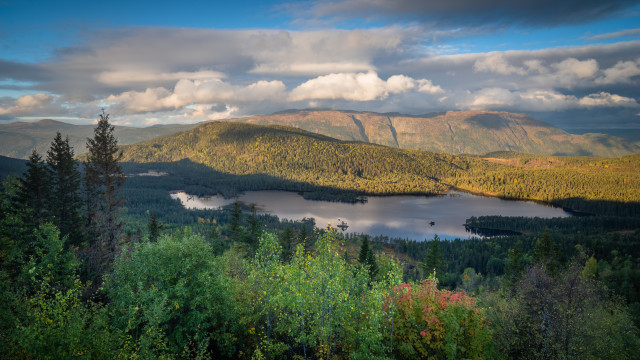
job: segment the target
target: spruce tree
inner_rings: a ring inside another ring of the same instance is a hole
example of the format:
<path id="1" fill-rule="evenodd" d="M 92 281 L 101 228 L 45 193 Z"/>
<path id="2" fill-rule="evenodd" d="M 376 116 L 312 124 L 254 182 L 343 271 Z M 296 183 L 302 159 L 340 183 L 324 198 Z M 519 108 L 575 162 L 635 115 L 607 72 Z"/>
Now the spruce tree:
<path id="1" fill-rule="evenodd" d="M 51 194 L 51 181 L 50 174 L 45 163 L 36 150 L 33 150 L 26 164 L 27 169 L 19 180 L 18 186 L 13 200 L 15 208 L 19 210 L 20 216 L 23 218 L 25 225 L 33 230 L 50 219 L 51 215 L 48 210 Z"/>
<path id="2" fill-rule="evenodd" d="M 367 263 L 367 261 L 368 255 L 370 251 L 369 242 L 369 237 L 365 234 L 363 237 L 358 260 L 363 265 Z"/>
<path id="3" fill-rule="evenodd" d="M 148 227 L 149 233 L 149 241 L 153 242 L 157 241 L 160 235 L 160 231 L 162 230 L 163 226 L 157 219 L 156 213 L 154 212 L 151 217 Z"/>
<path id="4" fill-rule="evenodd" d="M 47 163 L 51 176 L 51 195 L 48 207 L 50 213 L 53 217 L 53 222 L 59 229 L 61 238 L 67 237 L 66 245 L 72 244 L 78 246 L 82 243 L 82 222 L 81 209 L 83 204 L 80 196 L 81 176 L 77 168 L 77 164 L 74 159 L 74 155 L 73 150 L 69 143 L 69 137 L 63 140 L 61 134 L 58 132 L 52 142 L 49 150 L 47 153 Z"/>
<path id="5" fill-rule="evenodd" d="M 434 235 L 434 239 L 430 242 L 429 249 L 426 256 L 422 266 L 424 273 L 427 277 L 435 271 L 437 278 L 437 275 L 445 270 L 445 264 L 443 259 L 443 255 L 440 248 L 440 238 L 436 235 Z"/>
<path id="6" fill-rule="evenodd" d="M 241 227 L 242 215 L 239 202 L 236 200 L 232 211 L 230 220 L 229 225 L 230 230 L 233 241 L 239 241 L 242 229 Z"/>
<path id="7" fill-rule="evenodd" d="M 282 250 L 282 254 L 281 252 L 283 262 L 289 262 L 294 254 L 294 239 L 295 235 L 292 228 L 287 227 L 280 236 L 280 243 Z"/>
<path id="8" fill-rule="evenodd" d="M 358 261 L 363 265 L 367 266 L 371 280 L 374 280 L 377 275 L 379 271 L 377 262 L 373 251 L 370 246 L 369 241 L 369 237 L 366 235 L 363 236 L 362 244 L 360 249 Z"/>
<path id="9" fill-rule="evenodd" d="M 124 200 L 119 191 L 126 179 L 118 162 L 122 156 L 122 152 L 118 149 L 117 140 L 114 135 L 114 127 L 109 122 L 109 116 L 103 110 L 94 132 L 94 137 L 87 139 L 88 156 L 85 164 L 85 190 L 87 205 L 86 211 L 87 231 L 89 241 L 87 263 L 88 277 L 99 283 L 103 272 L 109 269 L 118 250 L 123 226 L 120 213 Z"/>

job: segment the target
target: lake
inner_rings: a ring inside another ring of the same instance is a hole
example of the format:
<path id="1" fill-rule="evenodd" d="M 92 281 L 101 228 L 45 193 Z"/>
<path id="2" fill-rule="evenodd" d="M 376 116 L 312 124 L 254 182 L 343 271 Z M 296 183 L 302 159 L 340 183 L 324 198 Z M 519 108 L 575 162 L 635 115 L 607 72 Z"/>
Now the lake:
<path id="1" fill-rule="evenodd" d="M 318 227 L 323 228 L 329 223 L 335 228 L 342 220 L 348 225 L 347 233 L 365 233 L 373 236 L 380 235 L 418 240 L 431 239 L 436 234 L 445 239 L 468 238 L 474 235 L 466 231 L 464 224 L 467 219 L 473 216 L 493 215 L 539 217 L 546 218 L 571 216 L 564 210 L 530 201 L 513 201 L 458 192 L 452 192 L 438 196 L 369 196 L 366 203 L 353 204 L 323 201 L 307 200 L 295 192 L 277 191 L 251 191 L 239 196 L 238 200 L 246 204 L 256 204 L 257 212 L 275 215 L 282 219 L 298 220 L 304 218 L 314 218 Z M 198 197 L 181 192 L 171 194 L 172 198 L 179 199 L 186 208 L 201 209 L 215 209 L 233 203 L 236 199 L 226 199 L 220 196 L 206 197 Z"/>

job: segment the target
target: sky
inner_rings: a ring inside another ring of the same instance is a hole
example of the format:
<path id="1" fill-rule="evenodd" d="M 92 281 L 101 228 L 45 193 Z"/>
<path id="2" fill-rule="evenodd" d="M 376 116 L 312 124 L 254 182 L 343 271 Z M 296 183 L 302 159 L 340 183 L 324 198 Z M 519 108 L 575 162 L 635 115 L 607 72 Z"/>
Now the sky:
<path id="1" fill-rule="evenodd" d="M 0 123 L 50 118 L 77 124 L 92 124 L 103 107 L 114 124 L 136 126 L 184 123 L 270 113 L 290 109 L 324 108 L 414 114 L 461 110 L 489 110 L 525 113 L 565 129 L 599 129 L 640 128 L 640 0 L 448 0 L 429 0 L 235 1 L 34 1 L 0 0 Z"/>

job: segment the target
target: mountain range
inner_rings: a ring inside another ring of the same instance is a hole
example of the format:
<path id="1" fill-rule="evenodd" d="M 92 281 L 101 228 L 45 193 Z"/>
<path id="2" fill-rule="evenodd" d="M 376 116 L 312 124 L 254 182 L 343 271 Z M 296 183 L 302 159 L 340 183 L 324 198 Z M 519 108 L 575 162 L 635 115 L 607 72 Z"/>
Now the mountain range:
<path id="1" fill-rule="evenodd" d="M 513 151 L 547 155 L 586 156 L 615 157 L 640 152 L 640 145 L 612 135 L 592 133 L 578 135 L 569 133 L 542 121 L 537 120 L 527 115 L 492 111 L 453 111 L 416 116 L 393 113 L 385 114 L 366 112 L 327 110 L 302 111 L 287 111 L 278 113 L 234 119 L 230 121 L 258 124 L 274 124 L 291 126 L 343 140 L 354 140 L 407 149 L 413 149 L 454 154 L 475 154 L 480 155 L 496 151 Z"/>
<path id="2" fill-rule="evenodd" d="M 0 155 L 14 158 L 27 159 L 34 148 L 41 154 L 45 154 L 49 148 L 56 132 L 60 132 L 64 137 L 68 135 L 70 144 L 73 148 L 76 155 L 86 152 L 86 139 L 93 136 L 94 125 L 76 125 L 49 119 L 44 119 L 36 122 L 17 122 L 0 125 Z M 114 134 L 118 140 L 119 144 L 126 145 L 148 140 L 158 136 L 174 133 L 191 129 L 197 126 L 197 124 L 188 124 L 186 125 L 164 125 L 141 128 L 122 126 L 115 126 Z"/>
<path id="3" fill-rule="evenodd" d="M 416 116 L 393 113 L 383 114 L 379 113 L 333 110 L 291 110 L 271 114 L 229 119 L 223 121 L 290 126 L 341 140 L 358 141 L 406 149 L 424 150 L 454 154 L 472 154 L 481 155 L 497 151 L 513 151 L 547 155 L 591 156 L 616 157 L 640 152 L 640 142 L 633 142 L 613 135 L 594 133 L 572 134 L 524 114 L 489 111 L 453 111 Z M 74 125 L 52 120 L 42 120 L 34 123 L 20 122 L 0 125 L 0 155 L 26 159 L 34 148 L 41 153 L 46 152 L 57 130 L 68 137 L 77 155 L 84 152 L 87 137 L 92 136 L 93 125 Z M 168 125 L 140 128 L 115 126 L 115 135 L 121 145 L 132 144 L 161 136 L 195 128 L 198 124 Z"/>

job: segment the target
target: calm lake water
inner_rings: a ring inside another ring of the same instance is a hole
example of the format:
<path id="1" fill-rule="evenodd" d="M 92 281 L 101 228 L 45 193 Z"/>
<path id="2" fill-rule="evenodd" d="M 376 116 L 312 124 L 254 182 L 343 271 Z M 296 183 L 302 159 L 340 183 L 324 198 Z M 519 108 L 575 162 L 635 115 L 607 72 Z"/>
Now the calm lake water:
<path id="1" fill-rule="evenodd" d="M 246 204 L 256 204 L 257 212 L 275 215 L 282 219 L 298 220 L 305 217 L 314 218 L 318 227 L 323 228 L 329 223 L 335 228 L 343 220 L 348 226 L 347 232 L 362 233 L 419 240 L 432 239 L 435 234 L 445 239 L 468 238 L 474 235 L 465 230 L 463 225 L 467 219 L 473 216 L 493 215 L 539 217 L 546 218 L 571 216 L 564 210 L 528 201 L 512 201 L 457 192 L 451 192 L 445 195 L 428 197 L 424 196 L 398 196 L 380 197 L 370 196 L 365 204 L 351 204 L 322 201 L 306 200 L 298 193 L 281 191 L 253 191 L 239 196 L 238 200 Z M 226 199 L 220 196 L 200 198 L 181 192 L 170 194 L 172 198 L 179 199 L 186 208 L 201 209 L 215 209 L 233 203 L 236 199 Z"/>

